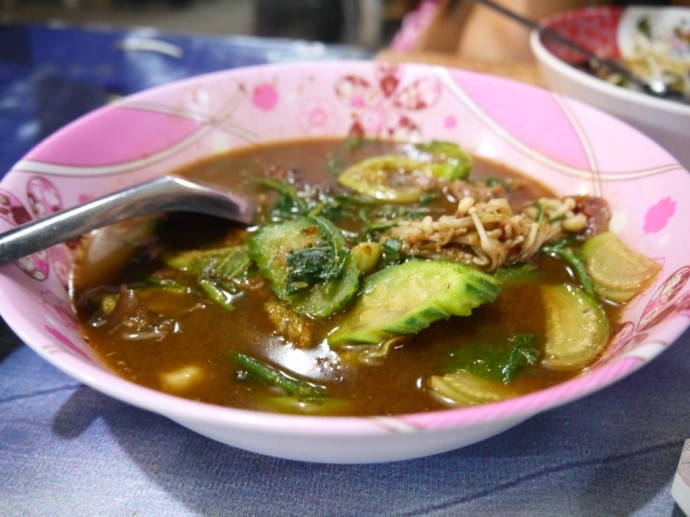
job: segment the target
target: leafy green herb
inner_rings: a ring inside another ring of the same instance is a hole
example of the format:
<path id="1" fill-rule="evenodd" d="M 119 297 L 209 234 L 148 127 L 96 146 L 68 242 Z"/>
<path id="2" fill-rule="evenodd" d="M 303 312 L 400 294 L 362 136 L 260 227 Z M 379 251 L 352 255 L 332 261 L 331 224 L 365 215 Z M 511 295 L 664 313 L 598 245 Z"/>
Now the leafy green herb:
<path id="1" fill-rule="evenodd" d="M 158 287 L 164 289 L 180 292 L 185 292 L 187 289 L 187 287 L 176 279 L 170 278 L 166 278 L 160 277 L 155 273 L 147 278 L 146 283 L 149 286 Z"/>
<path id="2" fill-rule="evenodd" d="M 293 293 L 301 289 L 320 283 L 328 284 L 341 276 L 345 262 L 345 257 L 348 252 L 341 246 L 344 242 L 343 235 L 340 229 L 331 223 L 321 218 L 313 218 L 323 239 L 312 246 L 299 249 L 290 250 L 286 258 L 287 272 L 287 293 Z"/>
<path id="3" fill-rule="evenodd" d="M 328 196 L 322 196 L 313 206 L 307 214 L 312 217 L 319 216 L 332 220 L 342 219 L 344 216 L 345 208 L 341 202 L 334 197 Z"/>
<path id="4" fill-rule="evenodd" d="M 278 221 L 304 215 L 308 212 L 308 207 L 304 200 L 294 197 L 283 195 L 276 202 L 269 211 L 269 216 L 271 220 Z"/>
<path id="5" fill-rule="evenodd" d="M 217 283 L 206 279 L 199 279 L 198 284 L 208 296 L 213 301 L 225 309 L 230 311 L 236 309 L 233 303 L 233 299 L 237 296 L 237 289 L 226 290 Z"/>
<path id="6" fill-rule="evenodd" d="M 402 241 L 399 239 L 387 239 L 382 245 L 382 264 L 387 265 L 400 262 L 402 259 Z"/>
<path id="7" fill-rule="evenodd" d="M 296 188 L 288 183 L 284 181 L 278 180 L 271 178 L 263 178 L 258 182 L 264 186 L 275 190 L 285 195 L 292 196 L 296 196 L 297 192 Z"/>
<path id="8" fill-rule="evenodd" d="M 233 310 L 234 306 L 231 301 L 238 295 L 237 283 L 252 273 L 252 263 L 247 250 L 243 245 L 230 247 L 207 250 L 196 250 L 179 253 L 166 259 L 167 265 L 177 270 L 188 273 L 193 277 L 195 283 L 214 301 L 227 310 Z M 161 279 L 158 283 L 164 286 L 179 289 L 183 288 L 183 284 L 176 280 L 168 279 Z"/>
<path id="9" fill-rule="evenodd" d="M 566 238 L 553 241 L 543 246 L 540 251 L 545 254 L 558 257 L 565 261 L 570 266 L 580 282 L 584 290 L 591 296 L 596 298 L 596 294 L 589 275 L 587 271 L 583 260 L 575 249 L 569 245 L 570 240 Z"/>
<path id="10" fill-rule="evenodd" d="M 538 267 L 532 263 L 523 263 L 514 265 L 499 267 L 492 275 L 499 281 L 500 285 L 504 286 L 508 284 L 532 280 L 539 275 Z"/>
<path id="11" fill-rule="evenodd" d="M 288 183 L 271 179 L 263 179 L 261 183 L 265 186 L 273 189 L 282 194 L 268 211 L 268 216 L 273 222 L 277 222 L 294 219 L 303 216 L 320 216 L 332 220 L 345 219 L 353 217 L 355 207 L 360 203 L 360 199 L 351 199 L 356 196 L 333 195 L 317 190 L 300 190 Z"/>
<path id="12" fill-rule="evenodd" d="M 309 203 L 300 196 L 296 188 L 288 183 L 272 179 L 266 178 L 260 182 L 265 186 L 273 189 L 282 194 L 269 210 L 268 214 L 272 221 L 277 221 L 294 218 L 301 215 L 305 215 L 310 209 Z"/>
<path id="13" fill-rule="evenodd" d="M 391 223 L 378 222 L 376 223 L 370 223 L 364 230 L 360 235 L 359 240 L 360 242 L 364 242 L 377 241 L 380 236 L 387 231 L 393 226 Z"/>
<path id="14" fill-rule="evenodd" d="M 495 342 L 466 346 L 456 351 L 451 354 L 452 360 L 448 368 L 448 373 L 462 371 L 491 380 L 506 383 L 511 382 L 519 370 L 526 366 L 535 365 L 542 354 L 536 346 L 537 336 L 533 334 L 516 334 L 509 337 L 504 343 Z"/>
<path id="15" fill-rule="evenodd" d="M 534 205 L 537 210 L 537 214 L 536 221 L 537 223 L 541 223 L 544 217 L 545 211 L 543 204 L 538 201 L 534 203 Z"/>
<path id="16" fill-rule="evenodd" d="M 272 291 L 280 300 L 289 304 L 292 309 L 299 313 L 321 318 L 328 317 L 349 304 L 358 290 L 360 273 L 354 259 L 346 250 L 347 241 L 342 230 L 327 219 L 320 217 L 304 217 L 276 224 L 262 225 L 247 241 L 250 256 L 255 262 L 260 274 L 270 282 Z M 310 283 L 320 277 L 328 281 Z M 314 252 L 314 247 L 320 251 Z"/>
<path id="17" fill-rule="evenodd" d="M 335 249 L 322 242 L 313 247 L 290 251 L 287 257 L 287 288 L 289 293 L 293 293 L 301 289 L 323 282 L 327 283 L 340 276 L 344 262 L 344 255 L 346 251 Z"/>
<path id="18" fill-rule="evenodd" d="M 232 351 L 230 356 L 238 365 L 242 370 L 237 374 L 242 378 L 247 376 L 264 382 L 272 386 L 279 388 L 289 395 L 302 399 L 309 400 L 319 399 L 326 395 L 326 387 L 300 379 L 253 357 L 242 353 Z"/>

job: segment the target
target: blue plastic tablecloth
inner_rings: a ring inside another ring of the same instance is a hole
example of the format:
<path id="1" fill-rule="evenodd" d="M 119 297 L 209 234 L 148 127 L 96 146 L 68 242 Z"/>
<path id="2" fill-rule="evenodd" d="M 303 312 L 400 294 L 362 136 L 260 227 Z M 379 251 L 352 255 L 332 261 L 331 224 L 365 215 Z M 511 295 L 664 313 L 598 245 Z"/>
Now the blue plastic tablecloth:
<path id="1" fill-rule="evenodd" d="M 79 28 L 62 25 L 21 25 L 0 23 L 0 172 L 0 176 L 38 142 L 73 119 L 104 104 L 113 96 L 125 95 L 182 78 L 225 69 L 258 64 L 312 60 L 369 58 L 370 53 L 355 47 L 327 45 L 315 42 L 237 36 L 225 37 L 167 35 L 147 28 L 119 31 L 103 27 Z"/>
<path id="2" fill-rule="evenodd" d="M 587 398 L 537 416 L 500 435 L 477 444 L 437 456 L 396 463 L 365 465 L 309 464 L 266 457 L 222 445 L 195 434 L 162 417 L 123 404 L 78 383 L 39 358 L 0 321 L 0 516 L 85 516 L 342 515 L 634 515 L 667 516 L 679 513 L 669 492 L 684 440 L 690 436 L 690 380 L 689 332 L 655 361 L 617 384 Z M 122 95 L 182 77 L 240 65 L 280 61 L 367 56 L 359 50 L 299 42 L 239 38 L 175 37 L 144 31 L 127 32 L 64 27 L 0 25 L 0 170 L 6 170 L 34 144 L 65 123 L 105 102 L 112 95 Z M 145 51 L 151 39 L 171 45 Z"/>

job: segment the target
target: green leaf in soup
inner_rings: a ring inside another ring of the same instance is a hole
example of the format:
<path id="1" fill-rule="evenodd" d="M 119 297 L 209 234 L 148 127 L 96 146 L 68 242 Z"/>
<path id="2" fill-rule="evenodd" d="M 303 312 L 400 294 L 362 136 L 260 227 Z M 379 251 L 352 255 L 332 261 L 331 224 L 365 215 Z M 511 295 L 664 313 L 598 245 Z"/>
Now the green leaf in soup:
<path id="1" fill-rule="evenodd" d="M 398 263 L 402 261 L 402 241 L 399 239 L 388 239 L 382 244 L 382 248 L 383 264 L 393 264 Z"/>
<path id="2" fill-rule="evenodd" d="M 451 361 L 445 374 L 431 376 L 427 382 L 430 392 L 445 403 L 462 406 L 469 406 L 497 402 L 520 395 L 520 390 L 511 382 L 522 368 L 538 364 L 542 352 L 536 347 L 538 339 L 534 334 L 516 334 L 509 337 L 503 342 L 495 341 L 468 345 L 452 353 Z"/>
<path id="3" fill-rule="evenodd" d="M 322 386 L 299 378 L 295 375 L 288 373 L 246 354 L 238 352 L 231 352 L 230 356 L 241 369 L 242 372 L 248 375 L 252 378 L 258 380 L 281 390 L 286 394 L 301 400 L 311 400 L 323 398 L 326 394 L 326 388 Z"/>
<path id="4" fill-rule="evenodd" d="M 267 178 L 261 180 L 261 184 L 274 190 L 281 194 L 277 201 L 270 207 L 268 214 L 270 219 L 276 221 L 295 218 L 295 217 L 307 214 L 310 209 L 309 203 L 301 197 L 295 187 L 285 182 Z"/>
<path id="5" fill-rule="evenodd" d="M 226 310 L 230 311 L 236 308 L 233 302 L 238 293 L 229 291 L 216 283 L 206 279 L 200 279 L 198 283 L 199 285 L 212 301 L 219 305 Z"/>
<path id="6" fill-rule="evenodd" d="M 252 264 L 247 248 L 243 246 L 231 246 L 231 247 L 203 250 L 195 250 L 178 253 L 167 257 L 166 264 L 171 268 L 191 274 L 197 286 L 213 301 L 227 310 L 234 310 L 233 300 L 238 295 L 237 282 L 249 276 Z"/>
<path id="7" fill-rule="evenodd" d="M 447 367 L 448 372 L 464 371 L 480 377 L 499 382 L 508 383 L 512 381 L 517 373 L 524 367 L 536 365 L 540 359 L 541 353 L 537 345 L 538 337 L 534 334 L 515 334 L 510 336 L 503 342 L 495 341 L 465 346 L 451 353 L 451 361 Z"/>
<path id="8" fill-rule="evenodd" d="M 474 159 L 472 155 L 461 148 L 458 144 L 451 142 L 439 140 L 434 140 L 427 143 L 417 144 L 417 149 L 431 154 L 431 162 L 430 166 L 433 176 L 450 180 L 462 179 L 466 179 L 469 175 L 474 164 Z"/>
<path id="9" fill-rule="evenodd" d="M 251 265 L 251 261 L 246 246 L 233 246 L 229 247 L 204 250 L 196 250 L 181 252 L 167 257 L 166 264 L 175 269 L 184 270 L 200 278 L 218 281 L 228 281 L 241 278 L 246 275 Z"/>
<path id="10" fill-rule="evenodd" d="M 561 259 L 573 270 L 585 292 L 591 296 L 596 296 L 594 288 L 584 262 L 576 248 L 569 245 L 569 239 L 565 238 L 548 243 L 541 248 L 540 252 L 549 255 L 557 257 Z"/>
<path id="11" fill-rule="evenodd" d="M 321 282 L 327 282 L 332 278 L 336 278 L 340 272 L 340 266 L 345 261 L 340 259 L 338 252 L 329 246 L 318 244 L 312 247 L 295 250 L 290 251 L 287 257 L 287 289 L 289 293 L 293 293 L 297 291 Z"/>
<path id="12" fill-rule="evenodd" d="M 536 264 L 526 262 L 526 263 L 504 266 L 500 267 L 493 272 L 493 275 L 502 287 L 503 286 L 519 283 L 535 281 L 539 279 L 541 275 Z"/>

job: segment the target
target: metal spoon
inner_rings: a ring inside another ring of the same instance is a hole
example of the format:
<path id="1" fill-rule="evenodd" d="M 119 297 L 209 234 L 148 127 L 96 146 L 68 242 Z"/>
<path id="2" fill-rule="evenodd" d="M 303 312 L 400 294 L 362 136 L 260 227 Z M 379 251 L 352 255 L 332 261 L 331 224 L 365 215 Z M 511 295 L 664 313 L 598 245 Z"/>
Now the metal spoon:
<path id="1" fill-rule="evenodd" d="M 76 237 L 95 229 L 136 216 L 158 212 L 180 211 L 195 212 L 216 216 L 245 224 L 251 223 L 256 209 L 253 203 L 240 197 L 205 184 L 172 176 L 165 176 L 101 197 L 84 204 L 67 209 L 19 226 L 0 235 L 0 264 L 6 264 L 35 252 Z"/>
<path id="2" fill-rule="evenodd" d="M 607 69 L 612 72 L 618 73 L 639 90 L 654 96 L 687 104 L 690 103 L 690 99 L 682 92 L 671 87 L 662 81 L 648 82 L 636 76 L 632 71 L 619 61 L 601 57 L 567 37 L 520 15 L 490 0 L 472 0 L 477 3 L 482 4 L 532 30 L 587 57 L 595 68 Z"/>

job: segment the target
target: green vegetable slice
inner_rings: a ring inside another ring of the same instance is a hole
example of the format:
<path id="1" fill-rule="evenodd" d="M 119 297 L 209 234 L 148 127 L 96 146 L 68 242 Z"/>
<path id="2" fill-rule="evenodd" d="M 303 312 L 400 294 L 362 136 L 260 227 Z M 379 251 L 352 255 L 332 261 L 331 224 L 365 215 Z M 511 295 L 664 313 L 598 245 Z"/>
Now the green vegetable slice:
<path id="1" fill-rule="evenodd" d="M 541 363 L 544 367 L 555 370 L 581 369 L 594 359 L 606 345 L 609 335 L 609 324 L 605 312 L 596 300 L 579 287 L 570 284 L 540 285 L 546 312 L 546 332 L 543 358 Z"/>
<path id="2" fill-rule="evenodd" d="M 381 200 L 401 203 L 417 201 L 425 191 L 413 176 L 432 176 L 431 170 L 427 164 L 407 157 L 397 156 L 381 156 L 365 160 L 345 170 L 338 178 L 340 184 L 362 194 Z"/>
<path id="3" fill-rule="evenodd" d="M 497 402 L 514 397 L 520 394 L 512 385 L 490 380 L 464 371 L 433 376 L 429 380 L 429 386 L 433 394 L 438 397 L 444 402 L 462 406 L 469 406 Z"/>
<path id="4" fill-rule="evenodd" d="M 272 290 L 279 299 L 289 304 L 296 312 L 314 317 L 325 318 L 346 307 L 358 292 L 360 272 L 353 257 L 344 249 L 345 240 L 341 231 L 328 220 L 318 217 L 304 217 L 289 221 L 261 227 L 247 242 L 250 256 L 256 263 L 261 274 L 270 282 Z"/>
<path id="5" fill-rule="evenodd" d="M 473 164 L 472 156 L 453 143 L 441 141 L 434 141 L 416 145 L 418 149 L 430 155 L 428 162 L 403 156 L 387 155 L 367 159 L 348 168 L 337 178 L 340 184 L 355 191 L 379 200 L 401 203 L 419 201 L 427 189 L 428 178 L 437 178 L 448 181 L 467 178 Z"/>
<path id="6" fill-rule="evenodd" d="M 444 178 L 449 180 L 462 179 L 467 179 L 474 164 L 474 160 L 473 156 L 454 143 L 440 140 L 434 140 L 428 143 L 416 144 L 418 149 L 432 154 L 432 162 L 430 165 L 432 173 L 435 177 Z"/>
<path id="7" fill-rule="evenodd" d="M 637 252 L 630 249 L 612 232 L 605 232 L 587 240 L 582 247 L 582 251 L 585 267 L 594 285 L 595 292 L 601 297 L 617 303 L 625 303 L 646 289 L 653 282 L 662 267 L 655 261 Z"/>
<path id="8" fill-rule="evenodd" d="M 328 338 L 328 342 L 335 347 L 351 344 L 379 344 L 397 336 L 414 334 L 427 327 L 433 322 L 452 315 L 459 316 L 469 315 L 473 309 L 485 303 L 494 301 L 500 291 L 497 281 L 490 275 L 469 266 L 450 261 L 441 260 L 427 261 L 416 259 L 378 271 L 364 279 L 362 293 Z"/>

